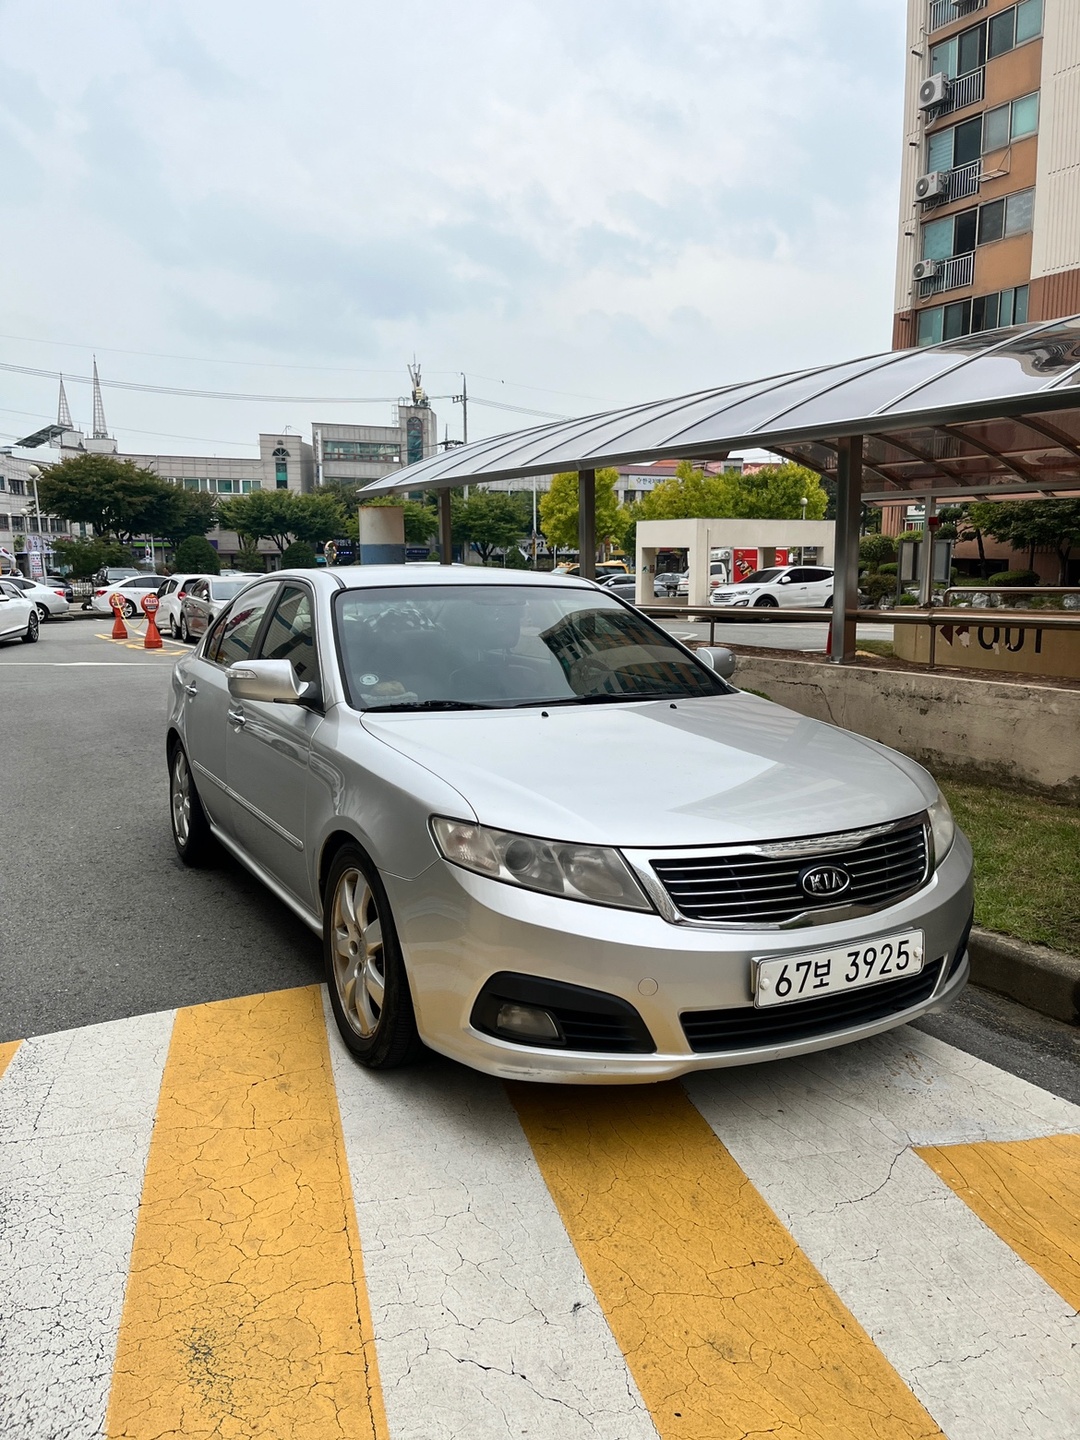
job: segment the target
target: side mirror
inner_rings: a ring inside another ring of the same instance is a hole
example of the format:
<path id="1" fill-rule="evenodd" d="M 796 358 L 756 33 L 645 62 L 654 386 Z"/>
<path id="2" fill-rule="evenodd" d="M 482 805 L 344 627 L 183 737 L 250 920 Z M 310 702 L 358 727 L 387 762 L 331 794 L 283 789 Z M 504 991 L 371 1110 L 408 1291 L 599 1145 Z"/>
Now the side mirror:
<path id="1" fill-rule="evenodd" d="M 717 673 L 726 679 L 733 675 L 736 667 L 736 657 L 727 647 L 701 647 L 696 652 L 697 656 L 701 659 Z"/>
<path id="2" fill-rule="evenodd" d="M 229 692 L 233 699 L 286 704 L 302 704 L 313 698 L 315 687 L 298 682 L 291 662 L 284 660 L 255 660 L 235 664 L 227 670 L 226 675 Z"/>

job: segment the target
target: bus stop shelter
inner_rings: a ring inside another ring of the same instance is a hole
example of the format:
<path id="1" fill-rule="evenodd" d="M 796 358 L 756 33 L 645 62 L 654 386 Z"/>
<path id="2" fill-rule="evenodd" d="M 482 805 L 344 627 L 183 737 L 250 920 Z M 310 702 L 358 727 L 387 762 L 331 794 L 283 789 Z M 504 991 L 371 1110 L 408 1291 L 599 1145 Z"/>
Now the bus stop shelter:
<path id="1" fill-rule="evenodd" d="M 449 491 L 461 486 L 570 471 L 578 473 L 580 574 L 591 576 L 595 553 L 595 470 L 605 466 L 666 459 L 719 460 L 738 449 L 763 448 L 837 480 L 832 657 L 838 664 L 855 660 L 860 509 L 864 503 L 925 501 L 929 517 L 937 505 L 971 499 L 1080 496 L 1080 316 L 973 335 L 915 350 L 897 351 L 726 386 L 541 426 L 457 447 L 365 488 L 364 495 L 433 491 L 440 493 L 440 551 L 445 564 L 451 557 Z"/>

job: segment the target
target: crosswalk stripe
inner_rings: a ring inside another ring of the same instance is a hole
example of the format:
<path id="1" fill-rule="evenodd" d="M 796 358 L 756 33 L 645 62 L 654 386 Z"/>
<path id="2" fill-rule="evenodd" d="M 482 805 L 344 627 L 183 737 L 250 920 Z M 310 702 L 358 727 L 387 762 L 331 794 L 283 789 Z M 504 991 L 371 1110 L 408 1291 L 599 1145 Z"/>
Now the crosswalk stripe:
<path id="1" fill-rule="evenodd" d="M 0 1043 L 0 1078 L 2 1078 L 4 1073 L 19 1047 L 20 1041 L 13 1041 Z"/>
<path id="2" fill-rule="evenodd" d="M 1079 1108 L 917 1031 L 904 1029 L 861 1044 L 763 1066 L 696 1076 L 686 1085 L 690 1095 L 746 1174 L 951 1440 L 1075 1440 L 1080 1432 L 1080 1317 L 920 1160 L 913 1147 L 1027 1139 L 1080 1130 Z"/>
<path id="3" fill-rule="evenodd" d="M 972 1145 L 920 1147 L 917 1153 L 953 1191 L 965 1201 L 983 1221 L 1075 1309 L 1080 1309 L 1080 1134 L 1069 1134 L 1016 1142 L 987 1142 Z"/>
<path id="4" fill-rule="evenodd" d="M 414 1070 L 379 1076 L 356 1065 L 329 1020 L 331 1050 L 356 1203 L 388 1417 L 393 1440 L 505 1440 L 519 1436 L 565 1440 L 656 1440 L 656 1433 L 532 1156 L 500 1081 L 437 1059 Z"/>
<path id="5" fill-rule="evenodd" d="M 738 1440 L 757 1433 L 828 1440 L 913 1440 L 942 1433 L 818 1274 L 677 1085 L 633 1089 L 543 1090 L 516 1084 L 511 1095 L 540 1167 L 663 1440 Z"/>
<path id="6" fill-rule="evenodd" d="M 310 987 L 179 1010 L 164 1074 L 133 1248 L 107 1420 L 108 1440 L 146 1440 L 152 1436 L 258 1437 L 262 1440 L 387 1440 L 360 1253 L 318 988 Z"/>
<path id="7" fill-rule="evenodd" d="M 144 1169 L 172 1021 L 171 1011 L 27 1040 L 17 1048 L 0 1084 L 0 1433 L 7 1440 L 42 1440 L 43 1436 L 88 1440 L 101 1435 Z"/>

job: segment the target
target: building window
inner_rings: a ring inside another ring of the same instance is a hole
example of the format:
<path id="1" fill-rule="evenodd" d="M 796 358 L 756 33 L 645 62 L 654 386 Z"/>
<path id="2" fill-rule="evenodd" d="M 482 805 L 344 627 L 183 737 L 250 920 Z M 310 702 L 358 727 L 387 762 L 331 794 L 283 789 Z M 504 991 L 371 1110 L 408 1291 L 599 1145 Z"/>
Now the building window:
<path id="1" fill-rule="evenodd" d="M 927 223 L 923 227 L 923 241 L 922 258 L 942 261 L 974 251 L 976 244 L 978 210 L 973 208 L 948 217 Z"/>
<path id="2" fill-rule="evenodd" d="M 1028 189 L 990 202 L 980 207 L 979 218 L 978 243 L 982 245 L 1030 231 L 1033 223 L 1034 189 Z"/>
<path id="3" fill-rule="evenodd" d="M 241 481 L 242 494 L 248 494 L 261 491 L 262 487 L 260 481 Z"/>
<path id="4" fill-rule="evenodd" d="M 956 79 L 978 69 L 986 62 L 986 21 L 975 26 L 932 47 L 930 53 L 930 74 L 944 73 L 951 79 Z"/>
<path id="5" fill-rule="evenodd" d="M 0 476 L 0 491 L 4 491 L 6 487 L 6 480 L 4 476 Z"/>
<path id="6" fill-rule="evenodd" d="M 0 512 L 0 529 L 5 530 L 10 530 L 11 526 L 11 515 L 7 512 Z"/>
<path id="7" fill-rule="evenodd" d="M 917 344 L 921 346 L 934 344 L 973 333 L 1027 323 L 1029 286 L 1025 285 L 994 293 L 920 311 L 918 318 Z"/>
<path id="8" fill-rule="evenodd" d="M 232 480 L 220 479 L 216 483 L 216 489 L 218 494 L 230 494 L 234 493 L 234 485 Z"/>
<path id="9" fill-rule="evenodd" d="M 13 477 L 9 479 L 9 489 L 11 494 L 16 495 L 26 495 L 25 481 Z"/>
<path id="10" fill-rule="evenodd" d="M 1006 148 L 1012 142 L 1036 134 L 1039 126 L 1039 91 L 988 111 L 983 118 L 983 149 L 985 153 Z"/>
<path id="11" fill-rule="evenodd" d="M 993 58 L 1005 54 L 1016 46 L 1036 37 L 1041 33 L 1043 18 L 1043 0 L 1024 0 L 1020 4 L 993 16 L 988 22 L 987 56 Z"/>
<path id="12" fill-rule="evenodd" d="M 346 460 L 357 460 L 382 463 L 399 463 L 401 454 L 400 444 L 375 441 L 325 440 L 322 446 L 323 461 Z"/>
<path id="13" fill-rule="evenodd" d="M 419 417 L 413 416 L 407 420 L 407 463 L 411 465 L 417 463 L 423 459 L 423 425 Z"/>
<path id="14" fill-rule="evenodd" d="M 977 117 L 932 135 L 928 139 L 927 171 L 941 171 L 950 170 L 978 160 L 982 152 L 982 117 Z"/>
<path id="15" fill-rule="evenodd" d="M 275 483 L 277 489 L 288 489 L 288 475 L 287 462 L 282 460 L 275 461 Z"/>

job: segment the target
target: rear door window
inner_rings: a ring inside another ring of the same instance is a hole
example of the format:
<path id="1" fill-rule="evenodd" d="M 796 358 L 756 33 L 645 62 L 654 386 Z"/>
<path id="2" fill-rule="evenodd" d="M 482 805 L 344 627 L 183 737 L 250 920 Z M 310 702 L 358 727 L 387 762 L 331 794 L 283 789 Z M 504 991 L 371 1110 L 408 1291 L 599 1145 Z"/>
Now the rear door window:
<path id="1" fill-rule="evenodd" d="M 218 621 L 210 633 L 205 652 L 206 658 L 219 665 L 228 666 L 250 658 L 270 604 L 278 588 L 276 582 L 268 582 L 263 585 L 254 587 L 228 609 Z"/>

